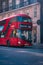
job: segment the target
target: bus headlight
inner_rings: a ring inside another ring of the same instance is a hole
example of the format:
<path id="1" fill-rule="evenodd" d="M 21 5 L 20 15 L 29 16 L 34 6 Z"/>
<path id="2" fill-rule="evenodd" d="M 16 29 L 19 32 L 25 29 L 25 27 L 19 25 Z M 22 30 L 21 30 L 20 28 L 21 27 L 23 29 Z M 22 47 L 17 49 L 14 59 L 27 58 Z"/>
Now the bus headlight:
<path id="1" fill-rule="evenodd" d="M 19 42 L 18 40 L 18 44 L 21 44 L 20 40 Z"/>

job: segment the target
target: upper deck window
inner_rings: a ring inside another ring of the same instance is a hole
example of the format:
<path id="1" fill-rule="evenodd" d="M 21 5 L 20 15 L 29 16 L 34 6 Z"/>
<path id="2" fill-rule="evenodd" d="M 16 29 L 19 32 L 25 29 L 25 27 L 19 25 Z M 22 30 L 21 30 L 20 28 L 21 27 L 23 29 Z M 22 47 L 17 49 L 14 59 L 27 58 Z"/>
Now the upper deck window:
<path id="1" fill-rule="evenodd" d="M 10 19 L 10 23 L 15 22 L 18 20 L 16 19 L 18 18 L 14 17 Z"/>
<path id="2" fill-rule="evenodd" d="M 24 17 L 20 16 L 16 16 L 18 17 L 14 17 L 10 19 L 10 23 L 13 22 L 32 22 L 31 18 L 26 17 L 22 16 Z"/>
<path id="3" fill-rule="evenodd" d="M 6 21 L 4 20 L 2 21 L 0 21 L 0 25 L 2 25 L 6 23 Z"/>
<path id="4" fill-rule="evenodd" d="M 17 19 L 17 21 L 22 22 L 32 22 L 31 18 L 25 17 L 18 16 Z"/>

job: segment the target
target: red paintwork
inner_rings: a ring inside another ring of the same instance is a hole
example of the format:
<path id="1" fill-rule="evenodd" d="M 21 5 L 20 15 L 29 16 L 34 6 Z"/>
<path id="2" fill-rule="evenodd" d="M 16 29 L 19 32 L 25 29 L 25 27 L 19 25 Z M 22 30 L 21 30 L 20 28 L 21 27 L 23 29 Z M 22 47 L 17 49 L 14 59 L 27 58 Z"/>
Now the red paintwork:
<path id="1" fill-rule="evenodd" d="M 6 38 L 0 38 L 0 45 L 6 45 Z"/>
<path id="2" fill-rule="evenodd" d="M 27 25 L 25 24 L 33 26 L 32 25 L 31 21 L 30 23 L 28 22 L 21 22 L 23 23 L 19 22 L 13 22 L 12 24 L 11 22 L 10 29 L 9 27 L 7 34 L 6 32 L 6 37 L 4 38 L 0 38 L 0 45 L 7 45 L 7 40 L 11 41 L 10 42 L 10 46 L 22 46 L 26 45 L 31 46 L 32 44 L 31 43 L 26 41 L 19 38 L 10 38 L 10 35 L 12 31 L 15 27 L 17 29 L 28 30 L 32 30 L 32 28 L 20 28 L 20 24 L 22 24 Z M 7 19 L 5 19 L 6 23 L 5 25 L 4 23 L 4 28 L 2 32 L 5 32 L 7 28 L 9 22 L 11 18 L 14 18 L 12 17 Z M 30 19 L 30 17 L 24 14 L 20 14 L 15 16 L 22 16 L 29 17 Z M 22 43 L 20 44 L 18 44 L 18 41 Z"/>
<path id="3" fill-rule="evenodd" d="M 8 24 L 10 20 L 11 19 L 5 19 L 6 23 L 4 25 L 4 29 L 1 31 L 4 32 L 7 28 Z"/>

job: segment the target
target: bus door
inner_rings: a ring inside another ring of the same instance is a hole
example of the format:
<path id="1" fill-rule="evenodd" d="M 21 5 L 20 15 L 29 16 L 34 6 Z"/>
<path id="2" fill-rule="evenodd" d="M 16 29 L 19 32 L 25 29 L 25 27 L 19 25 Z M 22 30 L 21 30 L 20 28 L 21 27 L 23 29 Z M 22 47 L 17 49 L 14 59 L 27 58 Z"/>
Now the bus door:
<path id="1" fill-rule="evenodd" d="M 31 43 L 32 39 L 32 32 L 27 30 L 19 30 L 18 28 L 16 36 L 18 37 L 18 42 L 22 44 L 25 44 L 28 43 L 26 42 Z"/>
<path id="2" fill-rule="evenodd" d="M 15 28 L 11 33 L 10 36 L 10 40 L 9 38 L 11 46 L 13 45 L 14 46 L 18 45 L 17 44 L 18 39 L 17 39 L 16 35 L 17 31 Z"/>
<path id="3" fill-rule="evenodd" d="M 31 31 L 25 30 L 21 30 L 21 38 L 26 41 L 29 41 L 30 43 L 31 39 L 31 34 L 32 36 Z"/>

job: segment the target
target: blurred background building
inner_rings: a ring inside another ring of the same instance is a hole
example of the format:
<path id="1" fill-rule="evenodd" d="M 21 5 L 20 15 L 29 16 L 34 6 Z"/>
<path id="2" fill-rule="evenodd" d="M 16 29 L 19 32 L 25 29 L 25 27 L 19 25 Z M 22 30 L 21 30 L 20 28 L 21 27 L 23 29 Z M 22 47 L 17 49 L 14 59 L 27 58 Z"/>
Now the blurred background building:
<path id="1" fill-rule="evenodd" d="M 33 25 L 32 30 L 32 40 L 33 44 L 38 44 L 43 43 L 43 0 L 0 0 L 0 20 L 4 19 L 11 16 L 22 13 L 24 13 L 28 15 L 32 18 Z"/>

